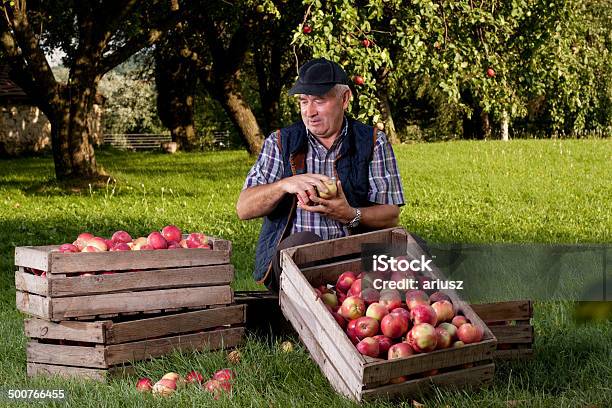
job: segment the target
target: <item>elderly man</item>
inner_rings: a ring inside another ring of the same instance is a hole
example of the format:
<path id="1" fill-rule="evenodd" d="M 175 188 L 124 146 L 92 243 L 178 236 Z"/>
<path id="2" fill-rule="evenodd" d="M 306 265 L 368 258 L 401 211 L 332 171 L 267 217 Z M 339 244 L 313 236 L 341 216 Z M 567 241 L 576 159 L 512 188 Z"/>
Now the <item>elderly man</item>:
<path id="1" fill-rule="evenodd" d="M 279 251 L 288 247 L 345 236 L 350 234 L 396 226 L 399 218 L 400 206 L 404 204 L 402 187 L 393 151 L 383 132 L 345 116 L 351 96 L 346 72 L 335 62 L 320 58 L 308 62 L 300 67 L 298 80 L 288 93 L 298 95 L 302 120 L 288 127 L 278 130 L 266 138 L 261 153 L 249 173 L 237 203 L 237 214 L 241 220 L 264 217 L 256 252 L 254 278 L 274 291 L 278 291 L 280 274 Z M 334 179 L 337 192 L 332 191 Z"/>

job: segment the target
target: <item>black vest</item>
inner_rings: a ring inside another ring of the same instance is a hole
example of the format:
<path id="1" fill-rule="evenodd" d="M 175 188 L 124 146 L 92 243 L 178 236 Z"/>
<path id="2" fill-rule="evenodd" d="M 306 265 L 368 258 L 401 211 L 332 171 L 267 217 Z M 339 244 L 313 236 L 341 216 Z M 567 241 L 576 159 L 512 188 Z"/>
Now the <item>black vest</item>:
<path id="1" fill-rule="evenodd" d="M 371 205 L 368 199 L 369 183 L 369 168 L 376 139 L 376 130 L 372 127 L 348 118 L 348 129 L 334 164 L 336 176 L 341 182 L 348 203 L 353 207 L 365 207 Z M 295 214 L 297 200 L 295 196 L 286 194 L 275 208 L 269 215 L 265 216 L 256 249 L 255 267 L 253 277 L 261 284 L 271 269 L 271 262 L 279 242 L 291 232 L 292 220 Z M 301 120 L 292 125 L 276 132 L 283 162 L 283 178 L 308 172 L 305 163 L 305 159 L 308 148 L 308 138 L 305 126 Z"/>

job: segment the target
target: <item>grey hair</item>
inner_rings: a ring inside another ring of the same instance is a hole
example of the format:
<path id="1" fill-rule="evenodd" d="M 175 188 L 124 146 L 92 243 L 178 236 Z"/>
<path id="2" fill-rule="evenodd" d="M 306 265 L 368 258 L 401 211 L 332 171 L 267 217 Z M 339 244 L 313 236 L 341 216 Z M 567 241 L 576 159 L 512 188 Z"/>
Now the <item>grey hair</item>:
<path id="1" fill-rule="evenodd" d="M 347 90 L 350 91 L 350 87 L 348 85 L 344 84 L 337 84 L 328 92 L 333 95 L 341 98 L 342 96 Z"/>

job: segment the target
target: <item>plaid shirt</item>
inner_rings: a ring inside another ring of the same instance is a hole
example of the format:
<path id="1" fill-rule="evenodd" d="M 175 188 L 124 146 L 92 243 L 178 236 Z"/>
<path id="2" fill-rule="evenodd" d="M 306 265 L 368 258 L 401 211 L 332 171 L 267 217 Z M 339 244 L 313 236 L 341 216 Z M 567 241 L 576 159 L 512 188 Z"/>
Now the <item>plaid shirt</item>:
<path id="1" fill-rule="evenodd" d="M 369 169 L 369 188 L 368 197 L 370 202 L 381 204 L 387 204 L 404 205 L 404 199 L 402 185 L 393 151 L 383 132 L 378 131 L 372 159 Z M 259 185 L 272 183 L 281 179 L 283 175 L 283 168 L 282 157 L 277 142 L 277 135 L 274 131 L 265 141 L 258 158 L 248 174 L 244 184 L 243 189 Z M 306 159 L 306 168 L 309 173 L 323 174 L 329 177 L 334 177 L 334 162 L 347 132 L 349 122 L 345 119 L 342 131 L 329 150 L 322 145 L 311 133 L 307 131 L 309 143 Z M 348 235 L 348 230 L 342 223 L 328 218 L 321 214 L 307 211 L 298 206 L 293 221 L 291 232 L 310 231 L 318 235 L 324 240 L 332 239 Z"/>

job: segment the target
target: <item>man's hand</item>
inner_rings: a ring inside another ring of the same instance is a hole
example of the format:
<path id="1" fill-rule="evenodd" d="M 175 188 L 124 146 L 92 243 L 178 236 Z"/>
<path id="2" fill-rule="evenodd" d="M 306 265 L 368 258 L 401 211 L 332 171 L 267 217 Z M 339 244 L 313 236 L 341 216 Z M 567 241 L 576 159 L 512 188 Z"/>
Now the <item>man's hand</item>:
<path id="1" fill-rule="evenodd" d="M 324 199 L 315 195 L 310 197 L 314 204 L 315 205 L 307 205 L 301 201 L 298 205 L 302 208 L 307 211 L 320 213 L 325 215 L 328 218 L 333 219 L 342 223 L 345 224 L 349 222 L 354 218 L 356 213 L 354 208 L 351 207 L 344 194 L 340 180 L 337 180 L 337 193 L 336 197 L 329 199 Z"/>
<path id="2" fill-rule="evenodd" d="M 329 182 L 331 179 L 323 174 L 306 173 L 300 175 L 292 176 L 281 180 L 283 191 L 290 194 L 296 194 L 299 204 L 303 209 L 312 200 L 318 198 L 315 188 L 319 191 L 328 191 L 324 183 L 325 182 Z"/>

